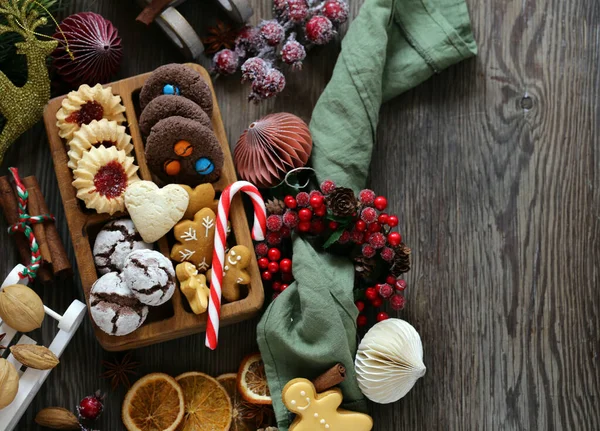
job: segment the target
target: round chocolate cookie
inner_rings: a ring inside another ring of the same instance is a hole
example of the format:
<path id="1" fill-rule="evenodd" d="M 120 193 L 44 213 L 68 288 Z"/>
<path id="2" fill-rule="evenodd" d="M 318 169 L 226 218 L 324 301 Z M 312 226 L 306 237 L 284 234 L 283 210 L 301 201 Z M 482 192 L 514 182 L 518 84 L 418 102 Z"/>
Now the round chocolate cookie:
<path id="1" fill-rule="evenodd" d="M 190 119 L 196 121 L 206 127 L 212 128 L 212 124 L 210 119 L 200 106 L 185 97 L 161 95 L 150 101 L 140 116 L 139 122 L 140 129 L 146 137 L 150 132 L 152 127 L 161 120 L 173 116 L 178 116 Z"/>
<path id="2" fill-rule="evenodd" d="M 174 116 L 159 121 L 151 130 L 146 142 L 146 152 L 147 164 L 152 172 L 162 180 L 168 183 L 186 184 L 193 187 L 199 184 L 213 182 L 220 177 L 224 161 L 224 157 L 220 144 L 212 130 L 194 121 L 182 117 Z"/>
<path id="3" fill-rule="evenodd" d="M 96 281 L 92 287 L 89 298 L 90 310 L 92 318 L 98 327 L 103 331 L 111 335 L 121 336 L 126 335 L 134 331 L 140 327 L 146 319 L 148 312 L 148 307 L 142 304 L 133 294 L 124 281 L 120 274 L 115 272 L 111 272 L 104 275 Z"/>
<path id="4" fill-rule="evenodd" d="M 210 88 L 199 73 L 192 69 L 180 64 L 173 63 L 159 67 L 150 76 L 142 88 L 140 94 L 140 106 L 143 111 L 150 101 L 161 95 L 179 95 L 191 100 L 200 106 L 206 113 L 210 117 L 212 117 L 213 103 Z"/>
<path id="5" fill-rule="evenodd" d="M 108 222 L 97 235 L 94 245 L 93 252 L 96 267 L 99 274 L 105 274 L 111 272 L 119 272 L 123 269 L 124 261 L 128 254 L 135 250 L 142 249 L 151 249 L 152 245 L 144 242 L 130 219 L 121 219 Z"/>
<path id="6" fill-rule="evenodd" d="M 170 300 L 175 290 L 176 284 L 175 270 L 170 260 L 162 254 L 156 251 L 150 250 L 138 250 L 131 253 L 127 256 L 122 275 L 123 279 L 138 300 L 147 305 L 158 306 Z"/>

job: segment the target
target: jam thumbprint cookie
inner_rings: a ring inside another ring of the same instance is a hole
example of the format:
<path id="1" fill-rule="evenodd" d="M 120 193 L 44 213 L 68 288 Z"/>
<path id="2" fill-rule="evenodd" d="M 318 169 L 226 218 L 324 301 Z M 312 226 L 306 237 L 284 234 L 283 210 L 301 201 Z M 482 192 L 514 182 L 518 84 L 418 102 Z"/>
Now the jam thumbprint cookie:
<path id="1" fill-rule="evenodd" d="M 72 184 L 77 190 L 77 197 L 83 201 L 88 209 L 94 209 L 99 213 L 107 213 L 112 214 L 125 209 L 124 200 L 124 193 L 131 184 L 139 181 L 137 173 L 138 167 L 134 163 L 134 158 L 126 155 L 125 151 L 113 147 L 107 148 L 101 146 L 92 148 L 82 156 L 77 168 L 73 173 L 75 178 Z"/>
<path id="2" fill-rule="evenodd" d="M 80 129 L 83 124 L 89 124 L 94 120 L 98 121 L 104 118 L 110 121 L 115 121 L 119 124 L 125 123 L 125 108 L 121 103 L 121 97 L 113 95 L 110 87 L 104 88 L 99 84 L 92 87 L 85 84 L 80 86 L 78 90 L 70 92 L 62 102 L 62 106 L 57 113 L 57 125 L 59 129 L 59 136 L 69 141 L 72 139 L 75 132 Z"/>
<path id="3" fill-rule="evenodd" d="M 220 145 L 212 130 L 192 120 L 177 116 L 160 120 L 152 129 L 146 143 L 146 157 L 149 168 L 156 176 L 167 183 L 185 184 L 193 187 L 202 183 L 215 182 L 220 176 L 224 161 L 223 153 Z"/>
<path id="4" fill-rule="evenodd" d="M 131 137 L 126 133 L 125 128 L 114 121 L 110 121 L 106 119 L 101 119 L 100 121 L 94 120 L 88 124 L 83 124 L 79 130 L 75 132 L 73 138 L 69 143 L 70 150 L 68 152 L 69 161 L 68 164 L 69 168 L 76 169 L 77 165 L 83 154 L 93 147 L 103 146 L 107 148 L 112 147 L 125 151 L 125 154 L 129 156 L 134 148 L 131 142 Z"/>
<path id="5" fill-rule="evenodd" d="M 212 128 L 212 124 L 208 115 L 203 111 L 201 107 L 192 101 L 183 97 L 174 97 L 162 95 L 152 100 L 145 108 L 140 116 L 139 121 L 140 130 L 145 136 L 149 135 L 152 127 L 160 120 L 173 116 L 178 116 L 194 120 L 208 128 Z"/>
<path id="6" fill-rule="evenodd" d="M 169 64 L 157 68 L 150 76 L 143 87 L 140 93 L 140 104 L 142 111 L 154 99 L 162 95 L 173 96 L 181 96 L 191 100 L 202 108 L 209 118 L 212 117 L 213 104 L 211 91 L 208 85 L 199 73 L 192 69 L 180 64 Z"/>

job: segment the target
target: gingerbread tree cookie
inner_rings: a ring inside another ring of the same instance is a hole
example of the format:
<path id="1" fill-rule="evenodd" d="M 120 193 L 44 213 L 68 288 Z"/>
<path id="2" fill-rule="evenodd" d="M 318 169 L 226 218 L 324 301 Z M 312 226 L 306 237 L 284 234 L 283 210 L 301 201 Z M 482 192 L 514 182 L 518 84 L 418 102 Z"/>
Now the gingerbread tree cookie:
<path id="1" fill-rule="evenodd" d="M 196 213 L 193 220 L 185 220 L 178 223 L 174 228 L 174 234 L 177 242 L 173 247 L 170 255 L 171 259 L 177 262 L 190 262 L 195 265 L 200 272 L 205 272 L 211 267 L 214 244 L 215 228 L 215 213 L 209 208 L 204 208 Z"/>
<path id="2" fill-rule="evenodd" d="M 207 310 L 208 304 L 208 298 L 210 294 L 210 289 L 207 287 L 205 275 L 199 273 L 195 266 L 189 262 L 180 263 L 176 268 L 176 273 L 177 277 L 180 282 L 180 289 L 187 299 L 193 312 L 196 314 L 202 314 Z"/>
<path id="3" fill-rule="evenodd" d="M 336 388 L 317 395 L 313 384 L 307 379 L 297 378 L 287 383 L 282 392 L 282 398 L 285 405 L 290 411 L 298 415 L 290 427 L 288 431 L 316 431 L 320 430 L 339 431 L 370 431 L 373 426 L 372 418 L 365 414 L 344 410 L 338 408 L 342 402 L 343 398 L 341 390 Z"/>
<path id="4" fill-rule="evenodd" d="M 229 302 L 233 302 L 239 300 L 241 296 L 240 285 L 246 285 L 250 283 L 251 279 L 250 275 L 247 270 L 251 260 L 251 252 L 246 246 L 240 245 L 236 245 L 229 250 L 225 256 L 222 289 L 222 296 Z M 209 282 L 211 280 L 212 270 L 207 273 Z"/>

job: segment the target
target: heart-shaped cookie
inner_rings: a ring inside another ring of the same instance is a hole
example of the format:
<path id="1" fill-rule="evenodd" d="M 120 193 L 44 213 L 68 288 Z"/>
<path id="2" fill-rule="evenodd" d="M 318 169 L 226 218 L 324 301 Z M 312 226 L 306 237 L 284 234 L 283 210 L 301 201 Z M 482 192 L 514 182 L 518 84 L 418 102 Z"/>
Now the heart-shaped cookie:
<path id="1" fill-rule="evenodd" d="M 168 233 L 183 216 L 189 203 L 189 196 L 185 189 L 178 185 L 170 184 L 161 188 L 151 181 L 139 181 L 130 185 L 127 189 L 124 196 L 125 205 L 136 228 L 145 242 L 153 243 Z"/>

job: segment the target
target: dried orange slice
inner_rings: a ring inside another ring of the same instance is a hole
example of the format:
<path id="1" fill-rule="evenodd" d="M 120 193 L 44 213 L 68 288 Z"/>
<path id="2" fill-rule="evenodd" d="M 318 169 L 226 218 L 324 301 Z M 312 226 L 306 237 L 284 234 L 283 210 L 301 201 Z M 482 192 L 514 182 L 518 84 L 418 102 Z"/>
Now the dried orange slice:
<path id="1" fill-rule="evenodd" d="M 239 392 L 246 401 L 256 404 L 272 404 L 272 402 L 266 376 L 264 365 L 260 353 L 256 353 L 248 356 L 241 363 L 238 373 L 237 383 Z"/>
<path id="2" fill-rule="evenodd" d="M 232 403 L 232 423 L 230 431 L 255 431 L 260 428 L 265 428 L 273 423 L 274 413 L 272 406 L 255 404 L 250 403 L 243 399 L 237 388 L 237 373 L 229 373 L 217 377 L 217 381 L 223 386 L 229 395 Z"/>
<path id="3" fill-rule="evenodd" d="M 182 389 L 175 379 L 165 374 L 159 373 L 153 373 L 143 377 L 134 384 L 125 396 L 122 408 L 122 420 L 128 431 L 175 431 L 184 420 L 184 395 Z"/>
<path id="4" fill-rule="evenodd" d="M 229 396 L 226 391 L 217 380 L 205 374 L 198 372 L 189 372 L 176 377 L 177 382 L 181 385 L 183 391 L 185 402 L 185 413 L 184 421 L 178 431 L 229 431 L 232 420 L 232 405 Z"/>

